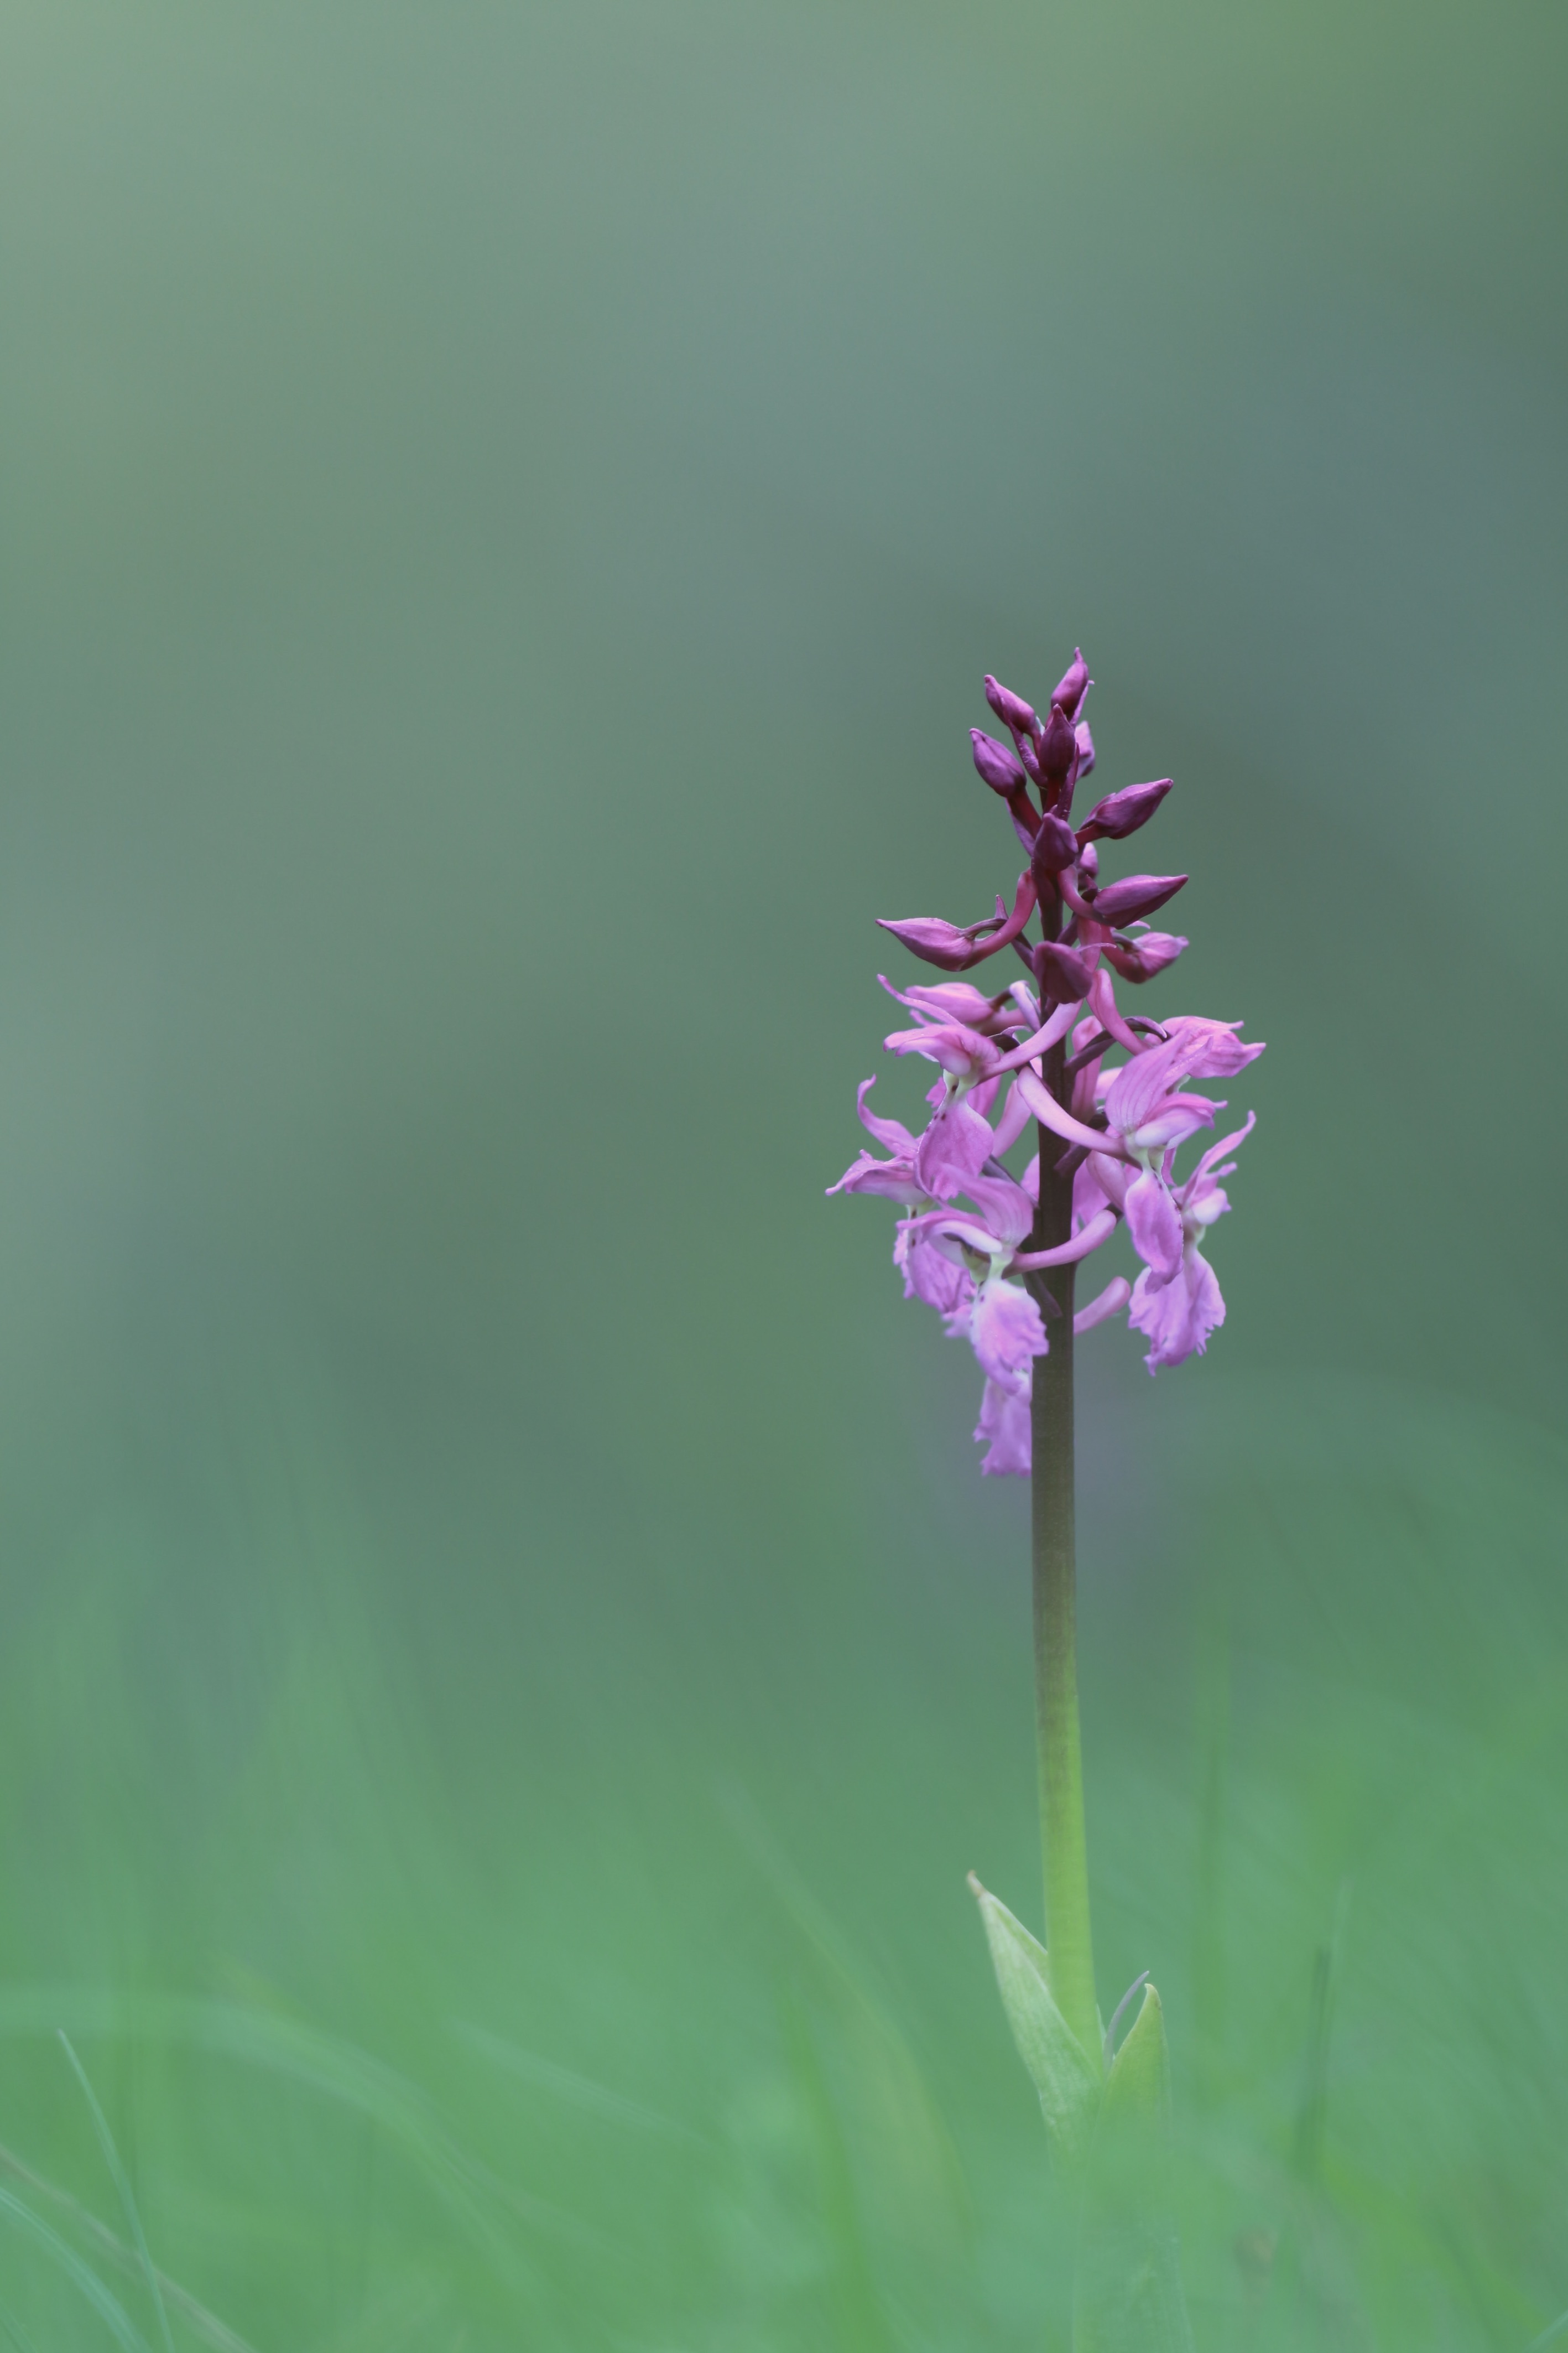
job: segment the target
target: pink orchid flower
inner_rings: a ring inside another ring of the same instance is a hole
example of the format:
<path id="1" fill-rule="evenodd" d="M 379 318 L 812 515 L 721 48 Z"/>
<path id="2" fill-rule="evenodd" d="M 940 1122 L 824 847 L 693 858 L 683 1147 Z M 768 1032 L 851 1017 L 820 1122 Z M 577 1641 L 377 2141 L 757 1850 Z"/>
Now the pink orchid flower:
<path id="1" fill-rule="evenodd" d="M 1250 1112 L 1243 1127 L 1220 1140 L 1205 1154 L 1189 1178 L 1170 1196 L 1178 1219 L 1178 1243 L 1173 1261 L 1163 1269 L 1150 1261 L 1140 1276 L 1132 1294 L 1129 1322 L 1152 1343 L 1144 1360 L 1152 1374 L 1205 1350 L 1208 1337 L 1225 1321 L 1226 1308 L 1217 1281 L 1200 1246 L 1206 1231 L 1231 1206 L 1219 1180 L 1231 1173 L 1237 1164 L 1221 1157 L 1248 1136 L 1256 1121 Z"/>
<path id="2" fill-rule="evenodd" d="M 934 1198 L 924 1190 L 915 1176 L 916 1137 L 900 1122 L 880 1117 L 868 1111 L 866 1098 L 876 1082 L 874 1078 L 863 1081 L 857 1093 L 857 1112 L 862 1124 L 892 1155 L 880 1161 L 863 1148 L 840 1179 L 826 1190 L 829 1197 L 841 1192 L 870 1195 L 891 1199 L 910 1208 L 931 1205 Z"/>

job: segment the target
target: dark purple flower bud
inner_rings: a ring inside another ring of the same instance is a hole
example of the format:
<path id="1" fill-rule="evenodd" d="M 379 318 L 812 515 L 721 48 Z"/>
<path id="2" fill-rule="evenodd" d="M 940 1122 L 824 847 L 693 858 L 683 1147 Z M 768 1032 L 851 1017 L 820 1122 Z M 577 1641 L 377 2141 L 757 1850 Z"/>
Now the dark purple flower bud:
<path id="1" fill-rule="evenodd" d="M 1058 785 L 1070 772 L 1077 754 L 1076 736 L 1070 720 L 1058 705 L 1054 704 L 1039 744 L 1039 763 L 1044 774 Z"/>
<path id="2" fill-rule="evenodd" d="M 1069 719 L 1075 719 L 1084 696 L 1092 682 L 1079 648 L 1075 649 L 1075 659 L 1058 684 L 1051 698 L 1053 704 L 1061 708 Z"/>
<path id="3" fill-rule="evenodd" d="M 1079 844 L 1071 825 L 1053 810 L 1047 810 L 1043 817 L 1032 845 L 1031 864 L 1037 889 L 1044 887 L 1044 878 L 1052 877 L 1076 863 L 1079 856 Z"/>
<path id="4" fill-rule="evenodd" d="M 995 791 L 1006 797 L 1025 786 L 1026 780 L 1024 768 L 1013 750 L 978 729 L 971 729 L 974 767 L 982 778 Z"/>
<path id="5" fill-rule="evenodd" d="M 1102 838 L 1121 839 L 1147 823 L 1173 786 L 1171 778 L 1129 786 L 1104 797 L 1091 809 L 1078 834 L 1083 844 Z"/>
<path id="6" fill-rule="evenodd" d="M 1038 717 L 1031 706 L 1000 684 L 993 675 L 986 674 L 984 681 L 986 699 L 998 718 L 1016 734 L 1037 734 L 1039 727 Z"/>
<path id="7" fill-rule="evenodd" d="M 937 917 L 900 921 L 878 919 L 880 927 L 887 929 L 918 956 L 942 969 L 955 972 L 965 969 L 975 958 L 975 944 L 965 932 Z"/>
<path id="8" fill-rule="evenodd" d="M 1087 722 L 1079 721 L 1075 727 L 1075 736 L 1079 749 L 1078 780 L 1081 782 L 1093 770 L 1096 756 L 1091 733 Z"/>
<path id="9" fill-rule="evenodd" d="M 1100 953 L 1099 946 L 1071 947 L 1052 940 L 1037 944 L 1034 952 L 1034 970 L 1041 998 L 1041 1008 L 1080 1001 L 1089 995 Z"/>
<path id="10" fill-rule="evenodd" d="M 1163 905 L 1183 887 L 1188 876 L 1161 877 L 1143 875 L 1126 878 L 1098 892 L 1092 903 L 1095 919 L 1103 923 L 1124 923 L 1145 917 Z"/>
<path id="11" fill-rule="evenodd" d="M 1119 975 L 1129 982 L 1142 983 L 1152 978 L 1175 960 L 1188 944 L 1185 937 L 1150 931 L 1132 942 L 1112 942 L 1106 944 L 1103 953 Z"/>
<path id="12" fill-rule="evenodd" d="M 996 898 L 996 914 L 963 930 L 939 918 L 876 920 L 923 960 L 949 971 L 960 971 L 998 952 L 1022 934 L 1037 904 L 1037 891 L 1028 872 L 1019 875 L 1012 913 L 1006 913 L 1001 897 Z"/>
<path id="13" fill-rule="evenodd" d="M 1089 884 L 1098 882 L 1099 864 L 1099 851 L 1094 842 L 1081 844 L 1079 863 L 1079 873 L 1080 883 Z"/>

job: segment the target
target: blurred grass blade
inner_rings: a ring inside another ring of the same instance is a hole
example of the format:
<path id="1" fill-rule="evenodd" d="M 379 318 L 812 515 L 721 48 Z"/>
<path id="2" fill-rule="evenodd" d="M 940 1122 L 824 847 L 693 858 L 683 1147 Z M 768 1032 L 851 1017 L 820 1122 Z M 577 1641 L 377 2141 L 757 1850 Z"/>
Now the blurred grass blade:
<path id="1" fill-rule="evenodd" d="M 37 2173 L 9 2148 L 0 2144 L 0 2166 L 68 2215 L 77 2228 L 90 2238 L 101 2254 L 123 2270 L 139 2270 L 139 2256 L 70 2194 Z M 254 2353 L 254 2348 L 165 2273 L 159 2271 L 157 2276 L 164 2304 L 177 2311 L 194 2333 L 213 2348 L 215 2353 Z"/>
<path id="2" fill-rule="evenodd" d="M 70 2280 L 104 2321 L 126 2353 L 152 2353 L 147 2342 L 118 2300 L 78 2253 L 14 2194 L 0 2188 L 0 2214 L 40 2247 Z"/>
<path id="3" fill-rule="evenodd" d="M 710 2145 L 689 2126 L 647 2106 L 537 2053 L 522 2050 L 488 2030 L 456 2020 L 450 2025 L 451 2033 L 473 2052 L 521 2082 L 531 2084 L 606 2123 L 644 2131 L 702 2147 Z"/>
<path id="4" fill-rule="evenodd" d="M 498 2277 L 515 2294 L 536 2293 L 542 2284 L 537 2267 L 508 2226 L 521 2221 L 567 2243 L 603 2242 L 563 2211 L 502 2182 L 451 2139 L 426 2096 L 394 2070 L 357 2047 L 281 2013 L 222 2000 L 121 1997 L 103 1989 L 13 1986 L 0 1989 L 0 2036 L 57 2032 L 61 2013 L 72 2019 L 79 2032 L 112 2036 L 130 2032 L 193 2048 L 247 2066 L 281 2074 L 360 2113 L 384 2134 L 437 2193 L 487 2255 Z"/>
<path id="5" fill-rule="evenodd" d="M 1527 2349 L 1527 2353 L 1544 2353 L 1544 2348 L 1568 2337 L 1568 2311 L 1564 2311 L 1540 2335 L 1534 2339 Z"/>
<path id="6" fill-rule="evenodd" d="M 881 2303 L 857 2187 L 852 2156 L 804 2003 L 793 1999 L 785 2004 L 785 2042 L 791 2077 L 807 2121 L 816 2161 L 821 2215 L 830 2252 L 830 2286 L 837 2344 L 843 2353 L 889 2353 L 892 2342 Z"/>
<path id="7" fill-rule="evenodd" d="M 969 1882 L 978 1903 L 1005 2010 L 1020 2055 L 1037 2088 L 1054 2149 L 1069 2167 L 1078 2165 L 1088 2147 L 1101 2089 L 1091 2063 L 1065 2021 L 1048 1988 L 1047 1950 L 972 1873 Z"/>
<path id="8" fill-rule="evenodd" d="M 37 2353 L 34 2342 L 10 2311 L 0 2306 L 0 2330 L 7 2343 L 16 2348 L 16 2353 Z"/>
<path id="9" fill-rule="evenodd" d="M 943 2116 L 909 2040 L 849 1942 L 776 1842 L 760 1812 L 743 1791 L 731 1788 L 721 1798 L 725 1811 L 796 1930 L 812 1962 L 816 2000 L 836 2052 L 850 2139 L 859 2158 L 861 2192 L 886 2232 L 923 2260 L 939 2252 L 968 2262 L 973 2234 L 971 2202 L 963 2166 Z"/>
<path id="10" fill-rule="evenodd" d="M 1294 2140 L 1294 2165 L 1303 2183 L 1315 2185 L 1321 2173 L 1326 2126 L 1330 2051 L 1350 1896 L 1348 1881 L 1338 1889 L 1329 1938 L 1315 1953 L 1301 2089 Z"/>
<path id="11" fill-rule="evenodd" d="M 105 2116 L 73 2045 L 63 2029 L 58 2029 L 58 2037 L 86 2100 L 99 2142 L 128 2224 L 137 2255 L 155 2311 L 166 2353 L 174 2353 L 173 2340 L 159 2281 L 132 2188 Z"/>

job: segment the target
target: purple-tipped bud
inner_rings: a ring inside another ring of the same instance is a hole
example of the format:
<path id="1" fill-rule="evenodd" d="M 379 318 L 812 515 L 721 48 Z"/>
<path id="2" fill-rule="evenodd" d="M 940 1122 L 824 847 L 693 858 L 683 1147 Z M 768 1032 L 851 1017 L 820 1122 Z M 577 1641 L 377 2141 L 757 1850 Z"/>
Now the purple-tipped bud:
<path id="1" fill-rule="evenodd" d="M 1032 845 L 1031 863 L 1037 887 L 1043 888 L 1043 878 L 1054 876 L 1076 863 L 1079 853 L 1077 838 L 1069 823 L 1053 810 L 1046 810 Z"/>
<path id="2" fill-rule="evenodd" d="M 1096 756 L 1092 735 L 1087 722 L 1079 721 L 1075 727 L 1075 736 L 1079 750 L 1078 781 L 1081 782 L 1093 770 Z"/>
<path id="3" fill-rule="evenodd" d="M 1057 686 L 1051 699 L 1054 705 L 1059 706 L 1069 719 L 1075 719 L 1084 696 L 1092 682 L 1079 648 L 1075 649 L 1075 659 Z"/>
<path id="4" fill-rule="evenodd" d="M 1026 785 L 1025 770 L 1014 751 L 978 729 L 971 729 L 974 767 L 982 778 L 996 792 L 1007 797 Z"/>
<path id="5" fill-rule="evenodd" d="M 1010 913 L 998 895 L 995 914 L 963 930 L 940 918 L 876 919 L 921 959 L 948 971 L 960 971 L 999 952 L 1021 935 L 1037 905 L 1037 891 L 1027 871 L 1019 876 Z"/>
<path id="6" fill-rule="evenodd" d="M 1039 744 L 1039 760 L 1041 768 L 1046 776 L 1059 784 L 1071 771 L 1077 754 L 1077 742 L 1072 723 L 1060 706 L 1054 704 Z"/>
<path id="7" fill-rule="evenodd" d="M 962 971 L 976 959 L 975 943 L 964 932 L 940 918 L 897 920 L 878 919 L 879 924 L 898 938 L 919 957 L 946 971 Z"/>
<path id="8" fill-rule="evenodd" d="M 992 675 L 986 674 L 984 682 L 987 702 L 999 719 L 1016 734 L 1037 734 L 1040 723 L 1033 708 L 1005 687 Z"/>
<path id="9" fill-rule="evenodd" d="M 1098 892 L 1092 904 L 1096 920 L 1114 923 L 1124 923 L 1143 918 L 1161 907 L 1183 887 L 1188 876 L 1163 877 L 1143 875 L 1127 878 Z"/>
<path id="10" fill-rule="evenodd" d="M 1166 778 L 1145 784 L 1127 786 L 1101 799 L 1089 813 L 1078 833 L 1081 843 L 1100 839 L 1124 839 L 1149 820 L 1172 787 L 1172 779 Z"/>
<path id="11" fill-rule="evenodd" d="M 1098 946 L 1072 947 L 1047 940 L 1036 944 L 1033 960 L 1036 980 L 1040 991 L 1042 1012 L 1046 1008 L 1081 1001 L 1089 992 L 1100 953 Z"/>
<path id="12" fill-rule="evenodd" d="M 1142 983 L 1155 976 L 1175 960 L 1188 944 L 1186 937 L 1149 931 L 1132 943 L 1108 943 L 1102 952 L 1120 976 L 1129 982 Z"/>

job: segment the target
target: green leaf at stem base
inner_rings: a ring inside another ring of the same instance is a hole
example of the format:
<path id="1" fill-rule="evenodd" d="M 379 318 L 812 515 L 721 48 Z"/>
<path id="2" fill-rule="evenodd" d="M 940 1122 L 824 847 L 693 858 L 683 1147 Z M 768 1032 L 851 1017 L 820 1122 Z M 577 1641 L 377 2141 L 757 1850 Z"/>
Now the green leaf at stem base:
<path id="1" fill-rule="evenodd" d="M 1047 1952 L 1001 1902 L 971 1875 L 970 1883 L 979 1904 L 1003 2003 L 1018 2050 L 1038 2094 L 1055 2155 L 1069 2169 L 1078 2167 L 1088 2151 L 1101 2092 L 1100 2071 L 1068 2027 L 1049 1989 Z"/>

